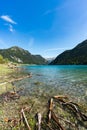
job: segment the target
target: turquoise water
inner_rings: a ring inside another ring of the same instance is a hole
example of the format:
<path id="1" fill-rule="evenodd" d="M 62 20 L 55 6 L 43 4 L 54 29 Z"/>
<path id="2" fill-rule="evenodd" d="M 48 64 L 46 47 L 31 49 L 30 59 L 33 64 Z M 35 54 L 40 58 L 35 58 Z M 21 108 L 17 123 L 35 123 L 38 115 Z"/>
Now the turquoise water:
<path id="1" fill-rule="evenodd" d="M 78 66 L 74 65 L 54 65 L 56 66 L 48 65 L 33 65 L 31 66 L 23 66 L 23 67 L 27 72 L 32 73 L 32 77 L 30 78 L 25 79 L 16 83 L 17 86 L 19 87 L 23 87 L 25 89 L 25 93 L 22 94 L 24 94 L 40 96 L 43 95 L 49 95 L 49 96 L 62 94 L 67 95 L 68 95 L 79 101 L 86 101 L 87 103 L 87 66 L 82 65 Z"/>

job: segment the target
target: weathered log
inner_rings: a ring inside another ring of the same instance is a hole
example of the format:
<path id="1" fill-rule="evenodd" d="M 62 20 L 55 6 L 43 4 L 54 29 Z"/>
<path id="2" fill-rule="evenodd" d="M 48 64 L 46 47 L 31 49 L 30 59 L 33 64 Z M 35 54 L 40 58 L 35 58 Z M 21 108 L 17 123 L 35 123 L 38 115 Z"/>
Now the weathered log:
<path id="1" fill-rule="evenodd" d="M 81 118 L 83 121 L 87 121 L 87 116 L 83 113 L 82 113 L 80 109 L 79 109 L 77 104 L 72 102 L 65 102 L 67 103 L 63 103 L 63 105 L 67 105 L 69 109 L 73 111 L 76 115 L 78 114 Z"/>
<path id="2" fill-rule="evenodd" d="M 21 111 L 22 114 L 23 122 L 26 127 L 27 125 L 28 130 L 32 130 L 31 129 L 28 122 L 24 112 L 23 107 Z"/>
<path id="3" fill-rule="evenodd" d="M 68 97 L 63 95 L 58 95 L 60 96 L 53 96 L 53 98 L 57 99 L 61 98 L 61 99 L 65 98 L 63 99 L 68 99 Z"/>
<path id="4" fill-rule="evenodd" d="M 51 112 L 51 116 L 52 118 L 56 123 L 61 130 L 65 130 L 59 122 L 58 116 L 57 118 L 55 114 L 52 110 Z"/>
<path id="5" fill-rule="evenodd" d="M 79 111 L 80 116 L 83 121 L 87 121 L 87 117 L 84 113 L 80 112 Z"/>
<path id="6" fill-rule="evenodd" d="M 8 82 L 10 83 L 22 80 L 26 78 L 31 78 L 33 76 L 31 75 L 26 75 L 28 76 L 23 76 L 16 79 L 14 79 Z"/>
<path id="7" fill-rule="evenodd" d="M 62 98 L 54 98 L 54 101 L 59 103 L 60 104 L 65 103 L 64 99 Z"/>
<path id="8" fill-rule="evenodd" d="M 41 117 L 42 119 L 41 113 L 39 113 L 37 114 L 38 120 L 38 130 L 41 130 Z"/>
<path id="9" fill-rule="evenodd" d="M 49 110 L 52 110 L 53 108 L 53 99 L 52 97 L 49 101 Z"/>
<path id="10" fill-rule="evenodd" d="M 51 118 L 51 110 L 49 110 L 47 116 L 47 122 L 49 125 Z"/>
<path id="11" fill-rule="evenodd" d="M 3 100 L 7 102 L 7 101 L 12 100 L 19 99 L 20 97 L 21 96 L 14 92 L 7 92 L 3 94 L 0 96 L 4 99 Z"/>
<path id="12" fill-rule="evenodd" d="M 77 106 L 72 102 L 66 102 L 64 103 L 63 104 L 63 105 L 67 105 L 71 107 L 73 111 L 79 113 L 79 111 L 78 106 Z"/>
<path id="13" fill-rule="evenodd" d="M 67 106 L 67 107 L 69 110 L 74 112 L 74 114 L 77 114 L 75 115 L 80 116 L 83 121 L 87 121 L 87 117 L 84 113 L 83 114 L 79 108 L 78 104 L 76 103 L 71 102 L 73 101 L 65 102 L 62 98 L 61 100 L 60 96 L 56 96 L 58 97 L 54 96 L 54 100 L 55 98 L 56 100 L 57 101 L 63 105 L 63 106 Z"/>
<path id="14" fill-rule="evenodd" d="M 53 108 L 53 98 L 51 98 L 48 102 L 49 107 L 48 110 L 49 108 L 47 116 L 49 118 L 47 119 L 48 125 L 51 119 L 51 111 Z"/>

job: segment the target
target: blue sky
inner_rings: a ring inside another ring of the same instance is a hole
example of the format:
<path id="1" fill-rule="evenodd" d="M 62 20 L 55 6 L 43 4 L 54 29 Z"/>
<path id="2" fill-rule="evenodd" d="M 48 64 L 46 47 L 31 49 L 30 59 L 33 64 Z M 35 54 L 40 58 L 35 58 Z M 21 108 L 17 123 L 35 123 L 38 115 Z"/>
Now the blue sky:
<path id="1" fill-rule="evenodd" d="M 8 48 L 12 46 L 18 46 L 27 50 L 31 53 L 34 54 L 39 54 L 43 56 L 44 57 L 55 57 L 62 52 L 68 49 L 71 49 L 84 40 L 87 39 L 87 0 L 1 0 L 0 3 L 0 47 L 1 49 L 6 48 Z"/>

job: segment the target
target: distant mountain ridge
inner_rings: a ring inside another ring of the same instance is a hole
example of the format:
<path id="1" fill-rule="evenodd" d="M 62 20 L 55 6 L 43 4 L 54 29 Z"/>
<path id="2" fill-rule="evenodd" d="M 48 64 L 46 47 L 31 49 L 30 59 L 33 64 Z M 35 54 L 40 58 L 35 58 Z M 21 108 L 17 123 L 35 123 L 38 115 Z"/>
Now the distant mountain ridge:
<path id="1" fill-rule="evenodd" d="M 70 65 L 68 64 L 73 65 L 71 64 L 80 65 L 87 65 L 87 40 L 84 41 L 79 44 L 74 48 L 70 50 L 67 50 L 62 53 L 55 58 L 55 60 L 54 60 L 49 64 L 54 65 Z"/>
<path id="2" fill-rule="evenodd" d="M 5 58 L 6 58 L 10 61 L 18 63 L 27 64 L 46 64 L 46 61 L 42 56 L 38 55 L 33 55 L 29 52 L 28 51 L 21 48 L 17 46 L 13 46 L 13 47 L 6 49 L 0 49 L 0 55 L 1 55 Z"/>
<path id="3" fill-rule="evenodd" d="M 48 64 L 52 62 L 55 58 L 56 57 L 51 57 L 53 58 L 46 58 L 46 59 L 48 63 Z"/>

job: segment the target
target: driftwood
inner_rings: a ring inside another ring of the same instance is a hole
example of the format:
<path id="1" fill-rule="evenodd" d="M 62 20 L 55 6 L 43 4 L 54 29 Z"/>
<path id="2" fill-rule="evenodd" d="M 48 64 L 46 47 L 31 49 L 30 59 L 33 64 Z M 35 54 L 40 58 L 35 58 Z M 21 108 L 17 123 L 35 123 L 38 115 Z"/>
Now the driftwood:
<path id="1" fill-rule="evenodd" d="M 52 119 L 56 122 L 58 126 L 61 130 L 65 130 L 59 122 L 59 120 L 56 116 L 54 112 L 52 111 L 51 113 Z"/>
<path id="2" fill-rule="evenodd" d="M 52 97 L 49 101 L 49 110 L 52 110 L 53 108 L 53 99 Z"/>
<path id="3" fill-rule="evenodd" d="M 83 121 L 87 121 L 87 116 L 83 113 L 80 111 L 79 113 L 81 118 L 82 118 Z"/>
<path id="4" fill-rule="evenodd" d="M 48 121 L 48 125 L 50 123 L 51 117 L 51 110 L 49 110 L 48 113 L 48 120 L 47 118 Z"/>
<path id="5" fill-rule="evenodd" d="M 53 98 L 57 99 L 61 98 L 62 99 L 68 99 L 68 97 L 63 95 L 58 95 L 60 96 L 53 96 Z"/>
<path id="6" fill-rule="evenodd" d="M 33 75 L 29 74 L 28 75 L 17 78 L 15 78 L 9 81 L 0 83 L 0 86 L 10 83 L 14 84 L 12 83 L 18 81 L 25 79 L 26 78 L 31 78 L 32 76 Z"/>
<path id="7" fill-rule="evenodd" d="M 55 96 L 49 100 L 49 105 L 48 116 L 47 120 L 48 118 L 48 126 L 50 130 L 52 129 L 51 124 L 50 126 L 50 121 L 53 120 L 55 121 L 59 128 L 59 129 L 64 130 L 65 130 L 61 124 L 60 124 L 59 120 L 61 120 L 75 128 L 78 129 L 76 124 L 69 121 L 69 120 L 61 118 L 62 117 L 56 117 L 55 113 L 53 111 L 53 100 L 54 98 L 54 102 L 58 102 L 59 104 L 63 106 L 62 109 L 64 108 L 65 111 L 65 108 L 69 109 L 72 114 L 73 111 L 74 116 L 79 119 L 76 121 L 80 121 L 80 119 L 84 120 L 82 121 L 87 121 L 87 117 L 84 113 L 83 114 L 79 108 L 78 104 L 71 102 L 73 101 L 68 101 L 67 103 L 68 97 L 66 96 L 59 95 L 61 96 Z M 79 116 L 80 118 L 78 118 Z M 85 128 L 85 125 L 84 126 Z"/>
<path id="8" fill-rule="evenodd" d="M 20 98 L 20 95 L 15 92 L 7 92 L 5 93 L 0 95 L 1 99 L 2 97 L 4 102 L 5 100 L 7 102 L 8 101 L 15 100 Z"/>
<path id="9" fill-rule="evenodd" d="M 26 78 L 31 78 L 33 76 L 31 75 L 26 75 L 28 76 L 23 76 L 16 79 L 14 79 L 8 82 L 10 82 L 10 83 L 14 82 L 19 81 Z"/>
<path id="10" fill-rule="evenodd" d="M 31 129 L 28 122 L 23 109 L 22 107 L 21 113 L 22 115 L 21 116 L 23 120 L 24 125 L 29 129 L 27 130 L 31 130 Z"/>
<path id="11" fill-rule="evenodd" d="M 39 113 L 37 114 L 38 120 L 38 130 L 41 130 L 41 117 L 42 119 L 41 113 Z"/>
<path id="12" fill-rule="evenodd" d="M 85 122 L 87 121 L 87 117 L 85 113 L 82 112 L 78 104 L 77 103 L 73 103 L 71 100 L 70 102 L 67 96 L 58 95 L 60 96 L 54 96 L 49 99 L 48 104 L 48 112 L 46 118 L 42 118 L 42 117 L 41 113 L 37 113 L 37 122 L 38 122 L 36 126 L 36 128 L 37 130 L 46 129 L 47 126 L 47 130 L 65 130 L 69 128 L 69 129 L 74 130 L 79 130 L 79 128 L 80 126 L 86 128 L 87 128 L 87 126 Z M 25 125 L 26 129 L 31 130 L 31 128 L 25 114 L 26 111 L 28 115 L 33 107 L 33 103 L 31 107 L 25 106 L 27 107 L 22 107 L 21 112 L 20 126 L 22 125 L 21 122 L 21 120 L 24 125 Z M 64 117 L 63 112 L 63 114 L 59 113 L 60 111 L 57 113 L 57 112 L 55 109 L 57 108 L 53 106 L 57 104 L 58 102 L 58 110 L 60 110 L 64 112 L 66 111 L 69 115 Z M 15 120 L 15 118 L 11 120 L 6 121 L 10 123 L 11 123 L 11 122 L 16 125 L 17 120 Z M 13 95 L 16 95 L 17 93 L 17 92 L 14 88 L 14 92 L 9 94 L 12 95 L 12 97 L 13 98 L 14 96 Z M 72 119 L 69 117 L 72 116 Z M 71 120 L 74 119 L 74 121 Z M 60 109 L 61 108 L 63 109 Z"/>
<path id="13" fill-rule="evenodd" d="M 48 125 L 50 123 L 51 117 L 51 111 L 53 108 L 53 98 L 51 98 L 48 102 L 49 108 L 48 113 L 47 117 L 48 115 L 48 120 L 47 118 L 48 121 Z"/>
<path id="14" fill-rule="evenodd" d="M 15 100 L 20 98 L 20 94 L 19 94 L 22 90 L 23 92 L 23 88 L 21 88 L 18 90 L 17 91 L 15 86 L 13 86 L 13 91 L 8 92 L 7 90 L 7 92 L 0 95 L 1 99 L 2 97 L 4 102 L 5 100 L 7 102 L 8 101 Z"/>
<path id="15" fill-rule="evenodd" d="M 77 116 L 77 117 L 80 116 L 83 121 L 87 121 L 87 116 L 83 113 L 81 111 L 76 103 L 71 102 L 67 102 L 62 104 L 68 107 L 67 108 L 73 111 Z"/>
<path id="16" fill-rule="evenodd" d="M 51 119 L 53 119 L 61 130 L 65 130 L 61 125 L 59 122 L 59 120 L 56 116 L 53 111 L 53 99 L 52 97 L 49 101 L 49 105 L 48 116 L 48 124 L 49 124 Z M 50 129 L 53 129 L 49 126 L 51 125 L 48 125 Z"/>

